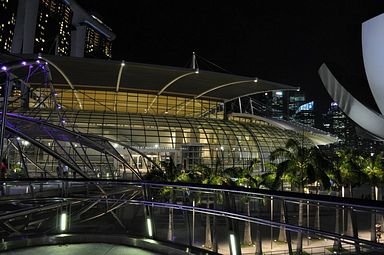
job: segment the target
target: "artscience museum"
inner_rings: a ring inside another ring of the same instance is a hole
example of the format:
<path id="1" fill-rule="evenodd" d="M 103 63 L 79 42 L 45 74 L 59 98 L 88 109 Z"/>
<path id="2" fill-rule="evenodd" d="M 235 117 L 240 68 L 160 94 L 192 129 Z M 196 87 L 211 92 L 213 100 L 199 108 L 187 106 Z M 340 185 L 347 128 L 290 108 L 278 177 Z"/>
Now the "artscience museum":
<path id="1" fill-rule="evenodd" d="M 375 111 L 366 106 L 362 103 L 346 90 L 326 64 L 322 65 L 319 70 L 320 77 L 326 89 L 330 95 L 343 111 L 347 115 L 356 123 L 365 130 L 369 138 L 380 141 L 384 141 L 384 119 L 383 115 L 384 109 L 384 78 L 383 74 L 384 46 L 384 13 L 367 21 L 362 24 L 362 48 L 365 71 L 368 81 L 369 86 L 380 112 Z"/>

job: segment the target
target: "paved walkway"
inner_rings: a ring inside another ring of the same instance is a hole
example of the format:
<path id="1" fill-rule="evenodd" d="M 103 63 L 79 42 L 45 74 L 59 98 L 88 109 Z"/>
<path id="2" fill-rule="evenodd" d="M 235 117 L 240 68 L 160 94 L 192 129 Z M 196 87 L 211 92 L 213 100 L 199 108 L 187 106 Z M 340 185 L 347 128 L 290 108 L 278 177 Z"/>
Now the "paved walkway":
<path id="1" fill-rule="evenodd" d="M 125 255 L 129 254 L 142 255 L 156 255 L 160 254 L 136 248 L 122 245 L 120 245 L 97 243 L 88 243 L 86 244 L 51 245 L 27 248 L 14 250 L 1 253 L 4 255 L 42 255 L 46 254 L 63 255 L 85 255 L 89 254 L 96 255 Z M 320 239 L 311 239 L 303 238 L 303 250 L 309 254 L 333 254 L 330 250 L 333 244 L 333 240 Z M 287 243 L 274 241 L 271 244 L 270 240 L 264 240 L 262 244 L 262 250 L 264 255 L 277 255 L 288 254 L 288 248 Z M 242 254 L 256 254 L 256 245 L 251 246 L 241 246 Z M 222 242 L 219 245 L 219 253 L 227 255 L 230 254 L 228 243 Z M 344 244 L 343 247 L 346 254 L 354 254 L 354 246 Z M 295 251 L 296 247 L 295 241 L 293 241 L 292 246 L 293 251 Z M 368 235 L 370 233 L 364 233 L 364 235 Z M 380 255 L 384 253 L 376 253 Z"/>
<path id="2" fill-rule="evenodd" d="M 88 243 L 86 244 L 80 244 L 58 245 L 54 245 L 34 247 L 3 252 L 2 255 L 90 255 L 125 255 L 129 254 L 140 255 L 155 255 L 159 254 L 137 248 L 120 245 L 108 244 Z"/>

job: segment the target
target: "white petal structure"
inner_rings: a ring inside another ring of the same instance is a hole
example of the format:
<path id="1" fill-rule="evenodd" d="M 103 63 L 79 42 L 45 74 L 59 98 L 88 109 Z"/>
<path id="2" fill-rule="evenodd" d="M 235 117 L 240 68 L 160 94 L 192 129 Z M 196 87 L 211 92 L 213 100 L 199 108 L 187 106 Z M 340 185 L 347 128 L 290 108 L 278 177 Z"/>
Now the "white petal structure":
<path id="1" fill-rule="evenodd" d="M 375 100 L 381 112 L 384 113 L 384 14 L 381 14 L 367 21 L 362 24 L 362 45 L 363 55 L 365 70 L 369 84 L 371 90 Z"/>
<path id="2" fill-rule="evenodd" d="M 384 141 L 384 119 L 382 115 L 368 108 L 361 103 L 348 92 L 337 80 L 333 75 L 325 64 L 322 64 L 319 70 L 319 74 L 322 81 L 329 94 L 342 110 L 346 114 L 355 122 L 363 128 L 380 139 Z M 383 98 L 384 94 L 381 94 Z"/>
<path id="3" fill-rule="evenodd" d="M 381 114 L 370 109 L 361 103 L 348 92 L 336 79 L 325 64 L 320 67 L 319 72 L 320 77 L 325 87 L 330 95 L 343 111 L 347 115 L 362 128 L 375 136 L 375 138 L 384 141 L 384 118 L 382 114 L 384 111 L 384 14 L 381 14 L 367 21 L 362 24 L 362 46 L 364 65 L 366 74 L 370 88 Z"/>

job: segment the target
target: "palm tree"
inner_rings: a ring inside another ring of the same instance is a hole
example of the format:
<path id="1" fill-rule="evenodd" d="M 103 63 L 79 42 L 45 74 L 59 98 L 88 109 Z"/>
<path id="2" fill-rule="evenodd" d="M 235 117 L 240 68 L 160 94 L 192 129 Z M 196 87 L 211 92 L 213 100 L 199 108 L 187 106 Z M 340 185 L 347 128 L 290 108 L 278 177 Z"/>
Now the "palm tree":
<path id="1" fill-rule="evenodd" d="M 315 147 L 311 149 L 311 159 L 314 166 L 316 170 L 315 172 L 321 174 L 317 177 L 319 180 L 315 182 L 316 194 L 319 194 L 320 190 L 320 185 L 318 184 L 321 184 L 323 189 L 330 189 L 331 187 L 331 182 L 329 176 L 329 172 L 333 171 L 333 166 L 332 162 L 327 156 L 322 153 L 323 152 Z M 315 228 L 320 230 L 320 207 L 318 203 L 316 207 L 315 218 Z"/>
<path id="2" fill-rule="evenodd" d="M 219 185 L 223 185 L 230 186 L 234 184 L 232 180 L 230 175 L 230 171 L 227 171 L 220 166 L 220 164 L 216 164 L 216 166 L 212 168 L 205 165 L 197 165 L 192 171 L 191 175 L 193 176 L 192 179 L 195 182 L 204 184 Z M 213 246 L 211 230 L 210 216 L 207 213 L 206 218 L 205 244 L 203 245 L 207 248 L 215 248 Z M 211 203 L 209 194 L 206 198 L 207 208 L 209 208 Z"/>
<path id="3" fill-rule="evenodd" d="M 259 164 L 259 159 L 254 159 L 250 161 L 248 166 L 243 168 L 239 167 L 235 167 L 231 168 L 225 170 L 226 173 L 234 179 L 237 186 L 241 186 L 251 188 L 259 188 L 262 184 L 262 179 L 261 175 L 255 175 L 253 174 L 255 170 Z M 251 224 L 249 221 L 245 221 L 243 243 L 250 245 L 253 243 L 252 239 L 251 228 Z M 243 200 L 245 204 L 245 208 L 248 216 L 250 216 L 250 200 L 248 197 L 244 197 Z"/>
<path id="4" fill-rule="evenodd" d="M 365 157 L 362 170 L 366 177 L 367 181 L 371 186 L 371 200 L 379 200 L 380 196 L 379 188 L 382 184 L 384 180 L 383 163 L 383 153 L 379 153 L 370 157 Z M 376 219 L 376 214 L 372 214 L 371 219 L 371 241 L 376 241 L 376 233 L 375 226 L 376 222 L 381 222 L 381 219 L 379 220 Z"/>
<path id="5" fill-rule="evenodd" d="M 362 163 L 363 158 L 357 155 L 356 151 L 349 149 L 344 150 L 340 150 L 336 151 L 333 160 L 333 166 L 332 170 L 328 174 L 334 187 L 336 188 L 337 196 L 345 196 L 344 188 L 349 186 L 349 194 L 352 198 L 353 194 L 352 191 L 354 186 L 360 185 L 362 182 Z M 337 206 L 336 210 L 335 227 L 335 233 L 340 233 L 340 210 Z M 352 233 L 352 228 L 350 211 L 347 211 L 347 233 Z M 340 240 L 336 239 L 332 248 L 336 251 L 340 251 L 342 247 Z M 344 208 L 343 210 L 343 223 L 344 221 Z M 343 225 L 342 233 L 345 230 Z"/>
<path id="6" fill-rule="evenodd" d="M 330 184 L 326 174 L 317 162 L 320 154 L 319 153 L 317 147 L 308 148 L 303 146 L 297 141 L 293 139 L 289 139 L 284 148 L 278 148 L 270 153 L 270 158 L 272 162 L 279 159 L 280 161 L 277 165 L 275 183 L 281 182 L 282 179 L 289 181 L 293 187 L 299 192 L 304 193 L 304 187 L 319 180 L 326 189 Z M 298 231 L 297 240 L 297 253 L 302 254 L 302 233 Z M 299 202 L 299 212 L 298 225 L 303 226 L 303 203 Z"/>
<path id="7" fill-rule="evenodd" d="M 161 161 L 162 170 L 155 168 L 148 172 L 144 179 L 153 181 L 162 182 L 174 182 L 181 181 L 188 182 L 188 176 L 182 171 L 180 166 L 176 166 L 173 160 L 171 156 L 169 161 Z M 173 208 L 170 207 L 168 217 L 168 228 L 167 239 L 171 241 L 173 240 L 174 225 L 173 220 Z M 170 187 L 165 187 L 160 191 L 160 195 L 167 198 L 171 204 L 173 203 L 174 197 L 174 190 Z"/>
<path id="8" fill-rule="evenodd" d="M 288 175 L 284 175 L 279 179 L 277 179 L 276 174 L 277 170 L 280 166 L 277 163 L 269 162 L 266 165 L 266 167 L 269 171 L 265 173 L 261 176 L 262 178 L 261 185 L 266 188 L 270 190 L 279 190 L 284 191 L 284 186 L 283 184 L 290 181 L 289 176 Z M 287 240 L 286 230 L 284 226 L 280 226 L 279 231 L 278 239 L 277 240 L 282 242 L 286 242 Z M 285 214 L 284 204 L 284 200 L 282 198 L 280 201 L 280 222 L 285 223 L 286 223 Z M 272 210 L 271 213 L 272 215 Z"/>
<path id="9" fill-rule="evenodd" d="M 342 150 L 336 151 L 336 160 L 334 160 L 336 173 L 334 177 L 334 181 L 336 181 L 341 187 L 344 191 L 344 187 L 348 187 L 350 197 L 353 197 L 353 187 L 357 186 L 361 184 L 363 179 L 363 174 L 362 170 L 364 162 L 364 157 L 358 155 L 357 151 L 351 149 Z"/>
<path id="10" fill-rule="evenodd" d="M 384 180 L 383 163 L 383 153 L 380 153 L 375 156 L 369 157 L 364 157 L 364 159 L 362 171 L 367 179 L 368 182 L 371 186 L 371 199 L 374 200 L 378 200 L 379 196 L 378 191 L 378 187 L 381 186 Z"/>

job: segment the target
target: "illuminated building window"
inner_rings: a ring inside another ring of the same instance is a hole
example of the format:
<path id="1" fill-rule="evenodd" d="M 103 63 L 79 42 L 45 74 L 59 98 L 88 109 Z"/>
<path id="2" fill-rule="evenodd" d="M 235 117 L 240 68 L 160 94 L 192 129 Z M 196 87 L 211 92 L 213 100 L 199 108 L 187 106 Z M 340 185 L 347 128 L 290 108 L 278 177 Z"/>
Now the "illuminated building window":
<path id="1" fill-rule="evenodd" d="M 2 8 L 0 8 L 0 35 L 1 33 L 0 42 L 0 48 L 4 49 L 6 51 L 10 51 L 11 49 L 13 35 L 13 31 L 15 26 L 17 7 L 17 1 L 8 1 L 0 0 L 0 1 Z"/>

